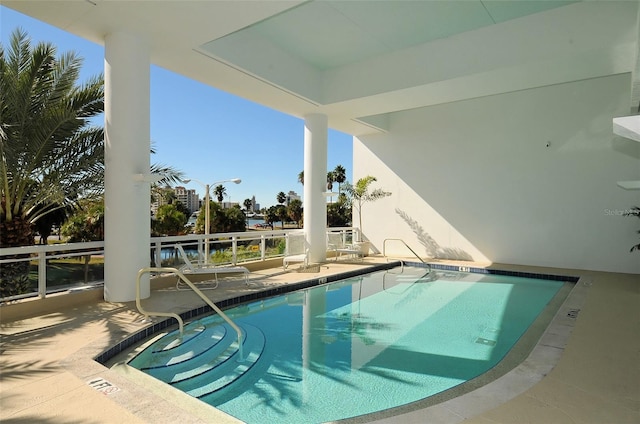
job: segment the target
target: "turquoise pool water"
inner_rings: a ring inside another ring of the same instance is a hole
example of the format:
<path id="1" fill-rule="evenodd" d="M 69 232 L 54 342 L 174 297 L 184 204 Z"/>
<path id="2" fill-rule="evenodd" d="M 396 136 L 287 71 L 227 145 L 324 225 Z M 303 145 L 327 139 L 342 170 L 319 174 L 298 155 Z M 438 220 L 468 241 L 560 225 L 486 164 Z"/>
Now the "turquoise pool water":
<path id="1" fill-rule="evenodd" d="M 239 362 L 234 333 L 215 315 L 190 323 L 181 346 L 167 345 L 176 334 L 171 334 L 149 347 L 129 363 L 248 423 L 319 423 L 367 414 L 421 400 L 477 377 L 493 367 L 503 358 L 562 286 L 563 282 L 523 278 L 438 271 L 426 276 L 424 268 L 407 268 L 383 271 L 244 305 L 225 311 L 245 331 L 244 360 Z"/>

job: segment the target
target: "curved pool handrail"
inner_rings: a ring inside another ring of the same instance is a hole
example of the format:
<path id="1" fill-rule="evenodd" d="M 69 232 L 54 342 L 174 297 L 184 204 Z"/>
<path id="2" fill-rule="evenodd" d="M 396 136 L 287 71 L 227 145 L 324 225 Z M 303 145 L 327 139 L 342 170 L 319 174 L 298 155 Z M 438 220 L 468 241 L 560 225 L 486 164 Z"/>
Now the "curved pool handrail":
<path id="1" fill-rule="evenodd" d="M 139 270 L 136 281 L 136 305 L 138 309 L 143 315 L 148 316 L 152 315 L 159 316 L 173 317 L 178 321 L 180 336 L 183 337 L 184 326 L 182 318 L 178 314 L 167 312 L 153 312 L 144 310 L 140 302 L 140 279 L 143 274 L 154 272 L 173 273 L 185 283 L 227 323 L 236 331 L 238 338 L 238 345 L 239 361 L 242 361 L 244 357 L 243 353 L 242 330 L 213 302 L 198 289 L 181 271 L 176 268 L 168 267 L 147 267 Z"/>
<path id="2" fill-rule="evenodd" d="M 387 241 L 398 241 L 404 244 L 404 246 L 408 248 L 419 261 L 427 266 L 429 270 L 430 273 L 432 269 L 430 264 L 426 263 L 407 243 L 402 239 L 398 238 L 388 238 L 383 241 L 383 255 L 386 259 L 386 245 Z"/>

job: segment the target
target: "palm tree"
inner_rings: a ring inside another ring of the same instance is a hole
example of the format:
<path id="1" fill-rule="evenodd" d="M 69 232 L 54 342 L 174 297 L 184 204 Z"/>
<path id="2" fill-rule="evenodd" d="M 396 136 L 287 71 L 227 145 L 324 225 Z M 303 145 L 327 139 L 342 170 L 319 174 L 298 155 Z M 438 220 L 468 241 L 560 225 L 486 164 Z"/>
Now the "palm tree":
<path id="1" fill-rule="evenodd" d="M 298 175 L 298 182 L 302 184 L 303 186 L 304 184 L 304 171 L 301 171 Z"/>
<path id="2" fill-rule="evenodd" d="M 333 187 L 333 184 L 335 181 L 334 175 L 332 171 L 328 171 L 327 174 L 327 190 L 331 191 Z"/>
<path id="3" fill-rule="evenodd" d="M 282 191 L 277 194 L 277 202 L 280 204 L 284 204 L 287 198 L 286 194 Z"/>
<path id="4" fill-rule="evenodd" d="M 243 201 L 243 204 L 247 212 L 250 212 L 253 203 L 251 199 L 248 198 Z"/>
<path id="5" fill-rule="evenodd" d="M 297 228 L 300 228 L 300 224 L 302 220 L 303 216 L 303 206 L 302 202 L 298 199 L 293 199 L 290 203 L 287 208 L 287 212 L 288 216 L 292 221 L 296 222 Z"/>
<path id="6" fill-rule="evenodd" d="M 330 193 L 332 190 L 334 181 L 336 180 L 332 171 L 328 171 L 327 174 L 327 189 Z M 332 196 L 330 196 L 330 203 L 334 203 L 332 201 Z"/>
<path id="7" fill-rule="evenodd" d="M 57 205 L 62 208 L 74 203 L 81 197 L 93 198 L 103 190 L 103 129 L 91 125 L 91 119 L 104 111 L 103 79 L 100 75 L 89 78 L 83 85 L 77 85 L 82 61 L 73 51 L 56 57 L 56 48 L 50 43 L 40 43 L 33 47 L 25 31 L 18 29 L 11 34 L 8 50 L 0 43 L 0 112 L 2 119 L 0 126 L 0 248 L 35 244 L 30 225 L 51 211 L 50 205 Z M 25 261 L 0 266 L 0 287 L 3 295 L 18 294 L 27 277 L 29 263 Z"/>
<path id="8" fill-rule="evenodd" d="M 376 189 L 372 191 L 369 191 L 370 184 L 378 180 L 372 176 L 366 176 L 358 180 L 355 185 L 347 183 L 344 188 L 346 193 L 349 195 L 352 201 L 352 207 L 354 207 L 358 213 L 359 221 L 359 227 L 361 234 L 363 234 L 362 221 L 362 208 L 365 203 L 374 201 L 391 195 L 392 194 L 381 189 Z"/>
<path id="9" fill-rule="evenodd" d="M 334 181 L 338 183 L 338 192 L 340 195 L 341 191 L 341 184 L 345 182 L 346 180 L 346 172 L 345 168 L 341 165 L 337 165 L 333 172 L 334 177 Z"/>
<path id="10" fill-rule="evenodd" d="M 227 194 L 226 189 L 222 184 L 220 184 L 215 187 L 213 192 L 221 206 L 225 195 Z"/>

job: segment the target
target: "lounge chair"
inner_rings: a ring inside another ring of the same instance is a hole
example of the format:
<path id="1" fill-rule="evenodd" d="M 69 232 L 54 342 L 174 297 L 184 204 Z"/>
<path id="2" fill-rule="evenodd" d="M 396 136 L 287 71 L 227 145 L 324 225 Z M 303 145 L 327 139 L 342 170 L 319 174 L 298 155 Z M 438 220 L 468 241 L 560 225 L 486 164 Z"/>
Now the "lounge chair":
<path id="1" fill-rule="evenodd" d="M 290 262 L 302 262 L 305 269 L 308 265 L 308 257 L 309 251 L 304 234 L 288 234 L 285 236 L 286 242 L 285 254 L 283 260 L 283 269 L 287 269 Z"/>
<path id="2" fill-rule="evenodd" d="M 352 256 L 358 259 L 362 260 L 363 252 L 359 245 L 356 245 L 344 243 L 343 234 L 335 232 L 327 232 L 327 250 L 335 253 L 333 254 L 336 262 L 341 255 L 347 255 Z"/>
<path id="3" fill-rule="evenodd" d="M 181 244 L 177 244 L 173 246 L 179 253 L 184 263 L 184 264 L 179 270 L 185 274 L 213 274 L 215 277 L 215 285 L 212 287 L 208 287 L 208 289 L 213 289 L 217 288 L 219 283 L 218 278 L 218 274 L 229 273 L 242 273 L 245 281 L 244 283 L 248 285 L 249 270 L 245 267 L 239 266 L 229 266 L 209 264 L 201 265 L 195 265 L 191 262 Z M 176 284 L 176 289 L 181 290 L 180 286 L 182 283 L 179 278 Z"/>

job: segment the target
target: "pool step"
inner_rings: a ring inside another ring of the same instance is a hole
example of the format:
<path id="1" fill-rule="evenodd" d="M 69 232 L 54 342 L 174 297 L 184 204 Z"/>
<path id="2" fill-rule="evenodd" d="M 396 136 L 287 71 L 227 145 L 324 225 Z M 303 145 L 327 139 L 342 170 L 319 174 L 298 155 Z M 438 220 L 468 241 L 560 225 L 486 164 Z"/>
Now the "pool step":
<path id="1" fill-rule="evenodd" d="M 246 325 L 242 327 L 246 335 L 243 347 L 243 356 L 242 361 L 239 357 L 239 353 L 237 350 L 228 358 L 216 366 L 209 369 L 189 379 L 185 379 L 172 385 L 194 397 L 202 397 L 216 392 L 228 386 L 236 381 L 250 371 L 259 360 L 263 352 L 265 344 L 265 337 L 261 330 L 255 327 Z"/>
<path id="2" fill-rule="evenodd" d="M 178 335 L 171 333 L 154 343 L 129 362 L 130 365 L 195 397 L 200 397 L 210 395 L 232 384 L 251 370 L 260 358 L 265 346 L 265 337 L 261 330 L 251 325 L 240 325 L 243 335 L 242 345 L 243 349 L 243 359 L 239 357 L 237 334 L 227 323 L 205 328 L 200 323 L 194 323 L 192 328 L 185 327 L 184 337 L 180 341 Z"/>
<path id="3" fill-rule="evenodd" d="M 226 361 L 238 351 L 237 334 L 228 324 L 220 325 L 226 330 L 223 337 L 215 342 L 212 337 L 210 347 L 201 354 L 190 358 L 186 361 L 174 362 L 163 367 L 147 368 L 143 370 L 149 374 L 163 381 L 171 384 L 194 377 L 220 365 Z M 243 338 L 246 339 L 244 330 Z"/>
<path id="4" fill-rule="evenodd" d="M 204 327 L 196 323 L 191 329 L 191 325 L 185 328 L 185 332 L 181 343 L 178 332 L 173 332 L 168 334 L 150 346 L 128 364 L 144 371 L 157 368 L 162 368 L 184 362 L 200 356 L 217 346 L 220 341 L 224 339 L 229 330 L 224 326 Z"/>

